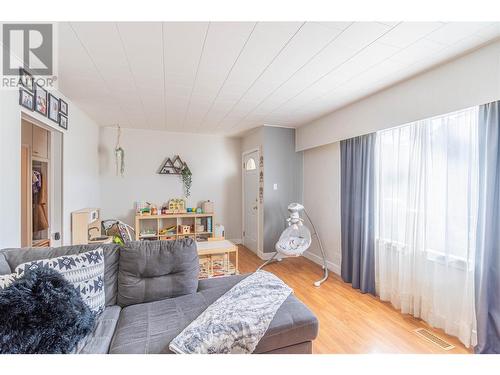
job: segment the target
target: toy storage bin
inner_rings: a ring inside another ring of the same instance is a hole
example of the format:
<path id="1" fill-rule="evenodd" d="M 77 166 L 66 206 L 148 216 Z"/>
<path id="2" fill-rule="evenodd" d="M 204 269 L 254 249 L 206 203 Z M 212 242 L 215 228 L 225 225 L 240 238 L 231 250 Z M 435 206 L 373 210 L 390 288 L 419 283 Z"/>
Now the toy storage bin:
<path id="1" fill-rule="evenodd" d="M 214 206 L 213 202 L 209 201 L 206 201 L 202 203 L 202 209 L 203 213 L 213 213 L 214 211 Z"/>

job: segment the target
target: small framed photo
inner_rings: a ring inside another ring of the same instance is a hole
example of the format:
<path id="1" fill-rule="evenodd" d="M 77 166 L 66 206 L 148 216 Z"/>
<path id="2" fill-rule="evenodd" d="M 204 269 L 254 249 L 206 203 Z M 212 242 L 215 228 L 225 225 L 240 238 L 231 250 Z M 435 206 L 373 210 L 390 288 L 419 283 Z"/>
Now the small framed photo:
<path id="1" fill-rule="evenodd" d="M 33 94 L 27 91 L 22 88 L 20 88 L 19 95 L 19 104 L 24 107 L 32 111 L 34 110 L 34 98 Z"/>
<path id="2" fill-rule="evenodd" d="M 57 123 L 59 123 L 59 99 L 53 95 L 49 93 L 48 96 L 48 117 L 53 121 Z"/>
<path id="3" fill-rule="evenodd" d="M 45 116 L 47 116 L 47 91 L 39 85 L 35 85 L 35 111 Z"/>
<path id="4" fill-rule="evenodd" d="M 68 118 L 62 114 L 60 114 L 59 117 L 59 126 L 67 130 L 68 128 Z"/>
<path id="5" fill-rule="evenodd" d="M 60 104 L 59 103 L 60 109 L 60 113 L 66 116 L 68 116 L 68 105 L 64 100 L 60 99 L 59 98 Z"/>
<path id="6" fill-rule="evenodd" d="M 32 93 L 34 93 L 34 80 L 32 75 L 27 71 L 23 68 L 19 68 L 19 82 L 21 86 L 27 90 Z"/>

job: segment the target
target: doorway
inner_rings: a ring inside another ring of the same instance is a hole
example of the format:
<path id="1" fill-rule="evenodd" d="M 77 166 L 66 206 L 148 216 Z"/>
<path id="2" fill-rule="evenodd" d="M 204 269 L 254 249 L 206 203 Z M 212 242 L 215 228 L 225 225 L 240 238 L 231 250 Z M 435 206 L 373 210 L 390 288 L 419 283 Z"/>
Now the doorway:
<path id="1" fill-rule="evenodd" d="M 243 162 L 242 180 L 243 192 L 243 211 L 243 244 L 249 249 L 258 255 L 259 249 L 259 171 L 259 149 L 246 152 L 244 152 L 242 156 Z"/>
<path id="2" fill-rule="evenodd" d="M 21 247 L 53 247 L 62 245 L 62 133 L 23 113 L 21 123 Z"/>

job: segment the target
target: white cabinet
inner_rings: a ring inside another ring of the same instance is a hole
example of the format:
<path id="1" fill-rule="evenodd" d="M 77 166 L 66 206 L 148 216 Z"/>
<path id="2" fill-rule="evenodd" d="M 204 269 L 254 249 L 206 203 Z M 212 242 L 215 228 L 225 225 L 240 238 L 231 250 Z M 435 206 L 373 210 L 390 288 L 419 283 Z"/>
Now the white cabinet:
<path id="1" fill-rule="evenodd" d="M 32 139 L 33 135 L 32 131 L 33 127 L 32 124 L 24 120 L 22 120 L 22 132 L 21 130 L 22 139 L 21 143 L 31 148 L 32 144 Z"/>
<path id="2" fill-rule="evenodd" d="M 48 132 L 44 129 L 37 126 L 32 126 L 32 152 L 34 156 L 41 158 L 48 159 L 49 154 L 48 153 Z"/>

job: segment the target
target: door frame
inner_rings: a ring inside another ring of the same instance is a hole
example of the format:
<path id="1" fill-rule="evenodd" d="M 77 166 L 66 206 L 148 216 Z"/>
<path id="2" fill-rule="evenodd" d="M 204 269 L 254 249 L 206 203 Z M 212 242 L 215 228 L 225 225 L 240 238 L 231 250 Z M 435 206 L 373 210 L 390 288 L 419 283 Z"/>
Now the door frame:
<path id="1" fill-rule="evenodd" d="M 261 256 L 262 251 L 261 246 L 261 203 L 259 198 L 260 180 L 260 174 L 261 170 L 260 161 L 260 156 L 261 152 L 259 146 L 242 152 L 241 160 L 241 164 L 242 200 L 242 228 L 241 232 L 242 240 L 242 244 L 245 245 L 245 234 L 244 236 L 245 228 L 245 174 L 245 156 L 255 152 L 257 153 L 257 158 L 256 162 L 257 170 L 257 201 L 257 244 L 256 255 Z"/>
<path id="2" fill-rule="evenodd" d="M 63 246 L 65 237 L 64 228 L 64 152 L 64 132 L 51 124 L 47 120 L 47 123 L 32 116 L 32 115 L 21 110 L 20 127 L 22 120 L 26 121 L 47 131 L 48 131 L 48 140 L 50 151 L 49 160 L 52 160 L 54 152 L 53 147 L 53 134 L 57 133 L 61 134 L 61 157 L 63 158 L 61 161 L 61 185 L 60 190 L 61 196 L 59 197 L 60 203 L 60 221 L 59 225 L 60 229 L 60 238 L 58 241 L 62 247 Z M 51 240 L 51 247 L 54 242 L 52 230 L 54 226 L 55 216 L 55 201 L 54 190 L 52 186 L 54 183 L 53 167 L 51 162 L 49 162 L 48 171 L 50 177 L 47 186 L 49 190 L 49 205 L 48 209 L 49 215 L 49 237 Z"/>

